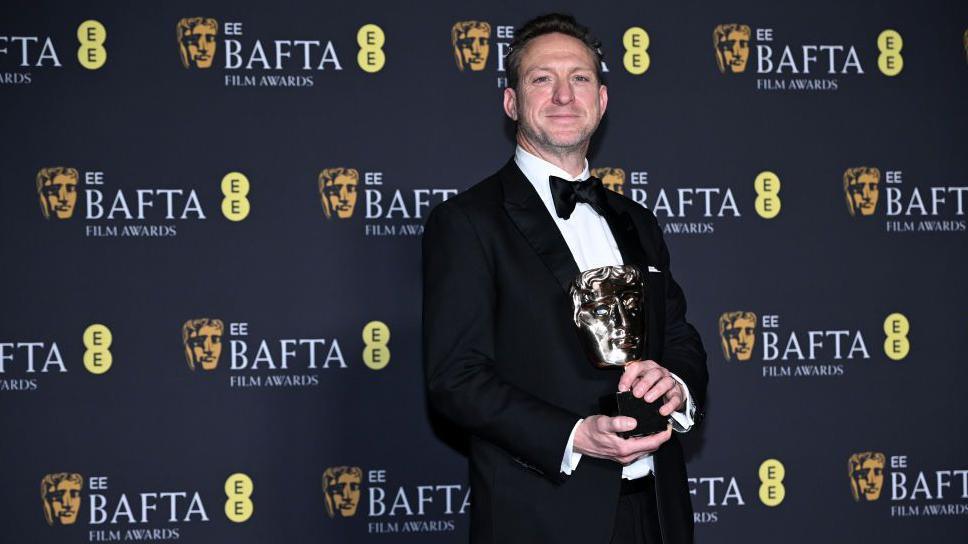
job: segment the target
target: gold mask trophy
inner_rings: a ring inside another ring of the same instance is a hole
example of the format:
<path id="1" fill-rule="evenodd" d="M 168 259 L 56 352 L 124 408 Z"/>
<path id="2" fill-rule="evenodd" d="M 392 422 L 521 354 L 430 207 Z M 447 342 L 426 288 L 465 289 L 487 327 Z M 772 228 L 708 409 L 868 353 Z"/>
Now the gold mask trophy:
<path id="1" fill-rule="evenodd" d="M 645 350 L 647 320 L 645 284 L 640 270 L 634 265 L 609 266 L 587 270 L 579 274 L 572 283 L 570 290 L 573 306 L 573 321 L 578 328 L 587 354 L 597 368 L 606 369 L 613 368 L 622 369 L 628 364 L 641 359 Z M 651 404 L 627 391 L 601 397 L 600 404 L 604 413 L 610 416 L 622 415 L 635 418 L 637 422 L 635 429 L 619 434 L 627 438 L 653 434 L 666 430 L 669 419 L 657 413 L 662 403 L 660 398 Z"/>

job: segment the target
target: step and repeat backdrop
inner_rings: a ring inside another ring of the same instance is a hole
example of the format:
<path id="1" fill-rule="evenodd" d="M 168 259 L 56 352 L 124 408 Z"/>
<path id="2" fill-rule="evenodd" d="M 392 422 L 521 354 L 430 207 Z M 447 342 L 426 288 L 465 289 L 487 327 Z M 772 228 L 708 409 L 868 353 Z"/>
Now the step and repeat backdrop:
<path id="1" fill-rule="evenodd" d="M 517 26 L 539 13 L 556 10 L 573 13 L 602 39 L 611 102 L 590 154 L 591 167 L 612 188 L 652 210 L 663 224 L 676 275 L 690 300 L 689 319 L 703 335 L 711 378 L 706 422 L 685 436 L 698 542 L 965 542 L 968 537 L 968 442 L 963 401 L 968 375 L 968 149 L 968 5 L 960 2 L 743 2 L 492 3 L 304 2 L 5 2 L 0 9 L 0 97 L 4 140 L 0 150 L 0 302 L 0 542 L 458 542 L 466 540 L 472 499 L 461 435 L 427 408 L 422 381 L 420 335 L 420 236 L 429 210 L 497 170 L 513 152 L 513 128 L 501 111 L 508 47 Z"/>

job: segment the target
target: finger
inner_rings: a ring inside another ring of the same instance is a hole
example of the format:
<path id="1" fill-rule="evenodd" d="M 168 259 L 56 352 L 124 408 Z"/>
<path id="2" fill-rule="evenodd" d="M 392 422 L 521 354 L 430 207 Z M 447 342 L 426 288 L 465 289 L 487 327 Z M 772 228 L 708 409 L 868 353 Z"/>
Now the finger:
<path id="1" fill-rule="evenodd" d="M 670 423 L 665 431 L 644 437 L 633 438 L 626 440 L 624 446 L 620 452 L 623 455 L 629 455 L 651 453 L 658 449 L 661 445 L 669 440 L 672 432 Z"/>
<path id="2" fill-rule="evenodd" d="M 674 378 L 667 374 L 665 374 L 661 379 L 657 380 L 645 394 L 643 398 L 648 402 L 653 402 L 668 393 L 676 387 L 677 383 Z"/>
<path id="3" fill-rule="evenodd" d="M 659 414 L 665 417 L 678 410 L 682 402 L 681 396 L 676 395 L 670 396 L 670 400 L 661 406 L 659 410 Z"/>
<path id="4" fill-rule="evenodd" d="M 637 423 L 634 418 L 625 416 L 618 416 L 614 417 L 603 417 L 601 421 L 602 421 L 604 427 L 602 430 L 605 432 L 614 433 L 618 433 L 632 430 L 636 427 Z"/>
<path id="5" fill-rule="evenodd" d="M 640 398 L 645 398 L 646 394 L 655 388 L 656 384 L 660 383 L 664 378 L 668 376 L 668 372 L 661 368 L 653 368 L 646 373 L 635 385 L 633 389 L 633 395 Z M 648 403 L 653 401 L 647 399 Z"/>
<path id="6" fill-rule="evenodd" d="M 618 390 L 622 392 L 630 390 L 640 374 L 647 370 L 646 366 L 643 361 L 634 361 L 625 366 L 625 368 L 618 385 Z"/>

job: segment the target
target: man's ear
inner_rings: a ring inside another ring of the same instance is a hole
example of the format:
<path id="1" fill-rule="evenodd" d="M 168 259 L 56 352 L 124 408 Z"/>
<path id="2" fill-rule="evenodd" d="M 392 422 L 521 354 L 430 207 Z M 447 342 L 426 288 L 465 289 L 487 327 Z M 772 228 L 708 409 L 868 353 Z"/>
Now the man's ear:
<path id="1" fill-rule="evenodd" d="M 608 99 L 607 86 L 603 84 L 599 86 L 599 95 L 600 107 L 601 115 L 604 116 L 607 107 Z"/>
<path id="2" fill-rule="evenodd" d="M 517 110 L 517 99 L 515 90 L 509 87 L 504 89 L 503 102 L 503 107 L 506 114 L 509 118 L 515 121 L 518 121 Z"/>

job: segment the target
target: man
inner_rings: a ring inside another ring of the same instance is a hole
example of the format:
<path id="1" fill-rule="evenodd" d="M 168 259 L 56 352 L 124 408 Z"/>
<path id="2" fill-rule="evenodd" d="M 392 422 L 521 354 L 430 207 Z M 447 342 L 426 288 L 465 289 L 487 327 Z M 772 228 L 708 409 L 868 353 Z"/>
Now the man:
<path id="1" fill-rule="evenodd" d="M 672 417 L 677 430 L 688 430 L 695 407 L 703 404 L 707 379 L 704 351 L 697 331 L 685 322 L 685 299 L 669 272 L 669 255 L 654 215 L 631 200 L 603 189 L 600 181 L 572 182 L 588 178 L 587 148 L 607 106 L 607 90 L 601 82 L 599 43 L 571 17 L 554 14 L 532 20 L 517 31 L 508 59 L 509 86 L 504 93 L 504 112 L 518 124 L 516 156 L 494 175 L 436 208 L 428 218 L 424 238 L 424 356 L 429 399 L 434 408 L 470 433 L 471 531 L 472 542 L 502 543 L 576 542 L 584 544 L 614 542 L 692 542 L 692 514 L 682 450 L 671 431 L 625 440 L 616 434 L 634 428 L 635 419 L 598 415 L 598 398 L 619 390 L 632 390 L 634 395 L 661 404 L 660 414 Z M 582 269 L 634 263 L 645 276 L 648 303 L 647 360 L 633 362 L 621 373 L 597 369 L 588 363 L 575 326 L 567 287 Z"/>

